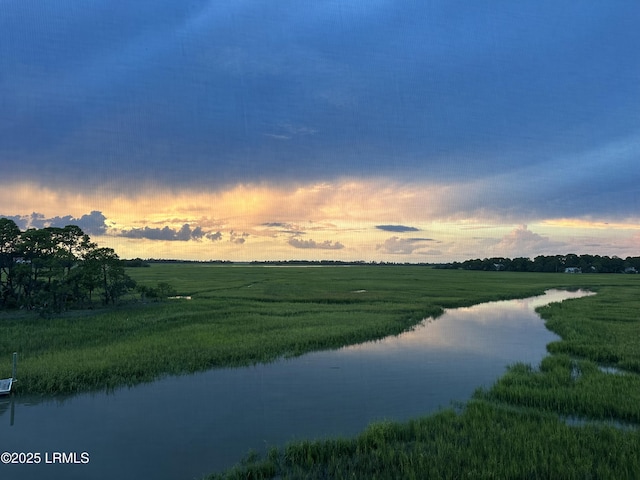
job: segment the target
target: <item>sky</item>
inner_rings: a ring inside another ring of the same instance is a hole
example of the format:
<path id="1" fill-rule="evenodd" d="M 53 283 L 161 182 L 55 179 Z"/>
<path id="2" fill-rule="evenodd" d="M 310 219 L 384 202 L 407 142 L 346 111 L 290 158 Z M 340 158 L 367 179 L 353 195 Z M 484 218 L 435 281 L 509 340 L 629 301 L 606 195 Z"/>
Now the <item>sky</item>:
<path id="1" fill-rule="evenodd" d="M 143 0 L 135 1 L 0 0 L 0 216 L 13 219 L 22 229 L 77 224 L 101 246 L 113 247 L 121 257 L 248 261 L 259 260 L 319 259 L 433 263 L 478 258 L 584 253 L 623 257 L 640 255 L 640 14 L 640 3 L 630 1 L 580 2 L 558 0 L 529 2 L 390 1 Z"/>

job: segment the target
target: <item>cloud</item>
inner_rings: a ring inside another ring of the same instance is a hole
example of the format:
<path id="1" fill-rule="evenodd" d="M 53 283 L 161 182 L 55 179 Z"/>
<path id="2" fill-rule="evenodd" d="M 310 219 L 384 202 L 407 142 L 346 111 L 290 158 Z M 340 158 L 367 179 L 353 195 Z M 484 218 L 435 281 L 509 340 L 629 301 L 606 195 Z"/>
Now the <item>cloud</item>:
<path id="1" fill-rule="evenodd" d="M 291 223 L 277 222 L 267 222 L 260 225 L 265 227 L 277 229 L 276 232 L 279 233 L 283 233 L 297 235 L 301 235 L 305 233 L 300 227 Z"/>
<path id="2" fill-rule="evenodd" d="M 404 232 L 415 231 L 419 231 L 419 229 L 418 228 L 400 225 L 377 225 L 376 228 L 380 230 L 392 232 L 397 232 L 399 233 Z"/>
<path id="3" fill-rule="evenodd" d="M 211 234 L 205 234 L 199 226 L 193 229 L 191 228 L 189 224 L 185 224 L 179 229 L 174 229 L 167 226 L 160 228 L 151 228 L 146 226 L 142 228 L 134 228 L 127 230 L 122 230 L 119 235 L 127 238 L 173 241 L 180 241 L 199 240 L 205 237 L 211 239 Z"/>
<path id="4" fill-rule="evenodd" d="M 209 233 L 205 234 L 205 237 L 210 240 L 213 241 L 217 241 L 222 239 L 222 233 L 219 231 L 218 231 L 214 233 Z"/>
<path id="5" fill-rule="evenodd" d="M 362 175 L 410 180 L 461 182 L 530 167 L 535 174 L 519 180 L 543 186 L 549 179 L 560 178 L 553 192 L 567 192 L 564 181 L 581 172 L 593 172 L 592 183 L 581 182 L 556 204 L 565 206 L 575 192 L 601 188 L 604 208 L 611 203 L 610 186 L 638 176 L 638 161 L 629 170 L 581 168 L 575 158 L 564 163 L 566 174 L 556 175 L 558 161 L 547 167 L 542 159 L 592 149 L 609 138 L 638 130 L 638 85 L 634 46 L 639 35 L 629 22 L 631 7 L 591 6 L 554 2 L 541 6 L 510 6 L 498 12 L 482 7 L 457 12 L 430 6 L 429 2 L 385 2 L 382 8 L 304 1 L 292 8 L 278 2 L 197 2 L 129 2 L 122 8 L 108 10 L 92 1 L 73 8 L 69 2 L 42 2 L 48 24 L 37 21 L 43 9 L 31 9 L 26 2 L 10 2 L 0 34 L 0 43 L 15 54 L 0 57 L 3 85 L 0 102 L 7 113 L 0 121 L 0 156 L 3 160 L 5 182 L 28 181 L 87 190 L 103 184 L 138 185 L 141 178 L 167 186 L 226 186 L 238 183 L 289 180 L 310 182 Z M 628 194 L 616 198 L 609 211 L 628 205 Z M 603 171 L 614 181 L 594 188 Z M 610 166 L 621 162 L 613 156 L 602 157 Z M 148 19 L 142 29 L 134 19 Z M 593 42 L 592 38 L 608 38 L 609 42 Z M 576 206 L 593 204 L 577 200 Z"/>
<path id="6" fill-rule="evenodd" d="M 101 235 L 105 233 L 107 229 L 105 222 L 106 218 L 100 211 L 92 211 L 89 215 L 85 214 L 74 222 L 72 220 L 71 224 L 75 224 L 79 227 L 86 233 L 90 235 Z"/>
<path id="7" fill-rule="evenodd" d="M 8 216 L 0 215 L 0 217 L 8 218 L 14 221 L 22 231 L 31 228 L 41 229 L 48 227 L 55 227 L 62 228 L 68 225 L 76 225 L 85 233 L 89 235 L 102 235 L 106 233 L 107 227 L 105 222 L 106 218 L 100 211 L 95 210 L 88 214 L 85 214 L 77 218 L 71 215 L 48 217 L 41 213 L 34 212 L 29 215 L 20 215 Z"/>
<path id="8" fill-rule="evenodd" d="M 245 243 L 246 239 L 250 236 L 248 233 L 238 233 L 232 230 L 230 233 L 230 242 L 240 245 Z"/>
<path id="9" fill-rule="evenodd" d="M 290 140 L 291 138 L 290 136 L 284 135 L 274 134 L 264 133 L 263 135 L 270 138 L 278 140 Z"/>
<path id="10" fill-rule="evenodd" d="M 425 255 L 436 255 L 436 243 L 421 237 L 428 234 L 409 229 L 428 224 L 429 236 L 437 239 L 443 262 L 481 256 L 534 256 L 538 254 L 556 254 L 558 251 L 576 251 L 580 253 L 637 255 L 638 245 L 627 240 L 640 224 L 638 216 L 616 216 L 557 217 L 561 210 L 554 210 L 555 217 L 532 216 L 518 207 L 510 215 L 504 215 L 504 210 L 524 203 L 511 195 L 525 183 L 497 182 L 468 189 L 468 184 L 403 183 L 388 179 L 345 178 L 339 181 L 238 184 L 227 188 L 177 188 L 142 183 L 135 191 L 104 187 L 88 193 L 77 190 L 55 191 L 51 185 L 21 184 L 0 185 L 0 207 L 23 229 L 58 222 L 62 225 L 85 222 L 87 233 L 105 232 L 98 240 L 100 244 L 115 247 L 120 255 L 210 259 L 213 250 L 216 257 L 243 261 L 268 258 L 290 259 L 292 248 L 305 248 L 301 242 L 312 237 L 315 241 L 306 245 L 306 250 L 296 250 L 311 259 L 328 255 L 323 240 L 340 238 L 339 245 L 347 245 L 330 253 L 336 258 L 390 260 L 402 254 L 407 261 L 423 261 Z M 168 239 L 167 242 L 142 242 L 136 239 Z M 507 235 L 518 223 L 529 225 Z M 287 243 L 290 237 L 296 237 L 297 246 Z M 546 192 L 539 201 L 541 205 L 549 197 Z M 535 207 L 533 202 L 524 202 L 529 208 Z M 134 249 L 144 249 L 144 255 Z"/>
<path id="11" fill-rule="evenodd" d="M 503 237 L 494 245 L 489 249 L 493 254 L 498 256 L 511 257 L 525 256 L 532 257 L 541 254 L 553 254 L 557 253 L 559 248 L 564 247 L 566 243 L 552 240 L 547 237 L 538 234 L 528 230 L 527 225 L 521 225 Z"/>
<path id="12" fill-rule="evenodd" d="M 433 239 L 425 238 L 408 238 L 404 239 L 395 236 L 388 239 L 382 244 L 377 245 L 376 249 L 388 254 L 400 254 L 405 255 L 412 254 L 417 250 L 424 247 L 426 242 L 433 242 Z"/>
<path id="13" fill-rule="evenodd" d="M 17 225 L 19 229 L 23 231 L 27 229 L 28 227 L 28 217 L 26 217 L 19 215 L 4 215 L 0 214 L 0 218 L 5 218 L 9 220 L 11 220 Z"/>
<path id="14" fill-rule="evenodd" d="M 298 238 L 294 237 L 288 240 L 288 244 L 294 248 L 305 249 L 339 250 L 343 249 L 344 245 L 339 242 L 333 242 L 328 240 L 323 242 L 317 242 L 313 240 L 302 240 Z"/>
<path id="15" fill-rule="evenodd" d="M 264 136 L 277 140 L 290 140 L 296 137 L 302 136 L 313 135 L 317 133 L 317 130 L 309 127 L 303 126 L 297 126 L 290 124 L 281 124 L 277 126 L 277 133 L 263 133 Z"/>
<path id="16" fill-rule="evenodd" d="M 261 224 L 263 226 L 278 228 L 288 228 L 289 224 L 280 222 L 266 222 Z"/>

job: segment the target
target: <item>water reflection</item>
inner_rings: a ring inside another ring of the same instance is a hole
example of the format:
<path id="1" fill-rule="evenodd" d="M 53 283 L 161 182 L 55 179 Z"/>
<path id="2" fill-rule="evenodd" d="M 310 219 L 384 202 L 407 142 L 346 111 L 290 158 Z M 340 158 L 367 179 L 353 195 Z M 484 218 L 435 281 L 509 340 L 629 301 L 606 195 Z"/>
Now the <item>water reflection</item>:
<path id="1" fill-rule="evenodd" d="M 534 312 L 535 307 L 554 301 L 584 296 L 585 292 L 551 292 L 546 295 L 525 300 L 498 302 L 448 311 L 436 320 L 426 320 L 412 331 L 398 336 L 332 351 L 312 353 L 298 358 L 245 368 L 215 370 L 188 376 L 166 378 L 153 383 L 116 391 L 111 394 L 93 393 L 58 399 L 13 397 L 9 407 L 0 404 L 0 451 L 88 452 L 91 460 L 87 465 L 0 465 L 1 478 L 42 478 L 149 478 L 162 479 L 193 478 L 234 465 L 250 448 L 260 452 L 293 439 L 355 435 L 373 420 L 385 419 L 403 420 L 432 412 L 454 400 L 466 400 L 477 386 L 490 386 L 504 371 L 507 364 L 519 361 L 537 364 L 545 354 L 545 344 L 557 339 Z"/>
<path id="2" fill-rule="evenodd" d="M 9 412 L 9 425 L 12 426 L 14 425 L 15 417 L 15 403 L 14 396 L 12 393 L 11 395 L 0 397 L 0 418 L 7 412 Z"/>

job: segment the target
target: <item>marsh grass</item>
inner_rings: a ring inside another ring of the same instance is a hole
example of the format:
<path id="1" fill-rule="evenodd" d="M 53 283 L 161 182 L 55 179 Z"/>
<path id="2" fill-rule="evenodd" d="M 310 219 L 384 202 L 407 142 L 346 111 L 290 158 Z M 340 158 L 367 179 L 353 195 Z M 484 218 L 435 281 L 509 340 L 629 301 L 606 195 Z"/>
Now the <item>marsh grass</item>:
<path id="1" fill-rule="evenodd" d="M 580 286 L 596 291 L 597 295 L 550 305 L 539 309 L 549 328 L 563 337 L 549 346 L 550 355 L 537 366 L 516 364 L 489 390 L 478 389 L 471 400 L 458 411 L 448 410 L 404 423 L 377 423 L 355 438 L 294 443 L 270 452 L 264 460 L 256 459 L 211 478 L 565 478 L 631 479 L 640 477 L 640 326 L 637 276 L 586 276 L 579 277 Z M 613 374 L 601 371 L 602 364 L 619 369 L 628 374 Z M 581 418 L 581 425 L 571 425 L 567 418 Z M 592 422 L 588 419 L 608 421 L 610 425 Z"/>
<path id="2" fill-rule="evenodd" d="M 537 371 L 526 365 L 514 365 L 488 392 L 477 392 L 476 397 L 562 414 L 604 420 L 612 420 L 640 424 L 640 376 L 603 373 L 594 362 L 583 360 L 574 360 L 564 355 L 554 355 L 544 359 Z M 577 370 L 577 376 L 572 373 Z"/>
<path id="3" fill-rule="evenodd" d="M 139 283 L 153 285 L 163 280 L 194 300 L 124 305 L 114 309 L 72 314 L 44 321 L 21 313 L 0 315 L 0 360 L 0 377 L 10 374 L 10 352 L 20 351 L 19 388 L 21 392 L 61 393 L 113 387 L 152 380 L 158 376 L 232 365 L 241 365 L 398 334 L 416 324 L 424 317 L 438 315 L 442 309 L 539 294 L 550 288 L 587 288 L 599 294 L 539 309 L 549 328 L 563 337 L 549 346 L 550 355 L 538 366 L 516 364 L 490 389 L 477 391 L 470 402 L 456 411 L 450 409 L 402 424 L 388 422 L 373 424 L 357 438 L 299 442 L 269 451 L 264 459 L 253 454 L 240 465 L 214 478 L 640 478 L 640 434 L 637 429 L 626 430 L 600 425 L 569 426 L 563 419 L 570 416 L 640 423 L 640 320 L 638 316 L 640 275 L 577 275 L 433 270 L 425 267 L 400 266 L 297 268 L 272 268 L 253 266 L 155 265 L 129 272 Z M 598 368 L 602 364 L 635 373 L 624 375 L 604 373 Z"/>
<path id="4" fill-rule="evenodd" d="M 563 478 L 571 479 L 600 478 L 610 479 L 637 478 L 640 473 L 640 435 L 637 431 L 625 432 L 606 426 L 571 427 L 554 416 L 536 412 L 513 411 L 482 401 L 474 400 L 459 414 L 449 410 L 400 424 L 387 422 L 373 424 L 357 438 L 296 442 L 281 449 L 270 451 L 266 459 L 259 461 L 254 457 L 222 475 L 211 475 L 208 479 L 315 478 L 339 479 L 356 478 L 395 479 L 400 478 L 476 479 L 513 478 L 530 478 L 534 479 Z"/>
<path id="5" fill-rule="evenodd" d="M 550 344 L 549 351 L 553 353 L 561 353 L 582 358 L 586 358 L 598 363 L 640 373 L 640 351 L 639 347 L 640 331 L 640 285 L 635 281 L 625 286 L 604 286 L 599 289 L 600 295 L 584 299 L 577 304 L 555 304 L 540 309 L 540 313 L 547 323 L 547 327 L 561 336 L 563 341 Z M 633 276 L 632 281 L 638 277 Z"/>
<path id="6" fill-rule="evenodd" d="M 634 276 L 629 285 L 601 286 L 598 295 L 541 307 L 538 311 L 545 320 L 547 327 L 561 336 L 562 340 L 549 344 L 548 349 L 553 355 L 545 358 L 538 369 L 525 365 L 514 365 L 489 391 L 477 393 L 479 397 L 571 415 L 583 416 L 589 418 L 629 422 L 640 424 L 640 337 L 640 326 L 638 290 Z M 630 374 L 616 374 L 605 372 L 599 367 L 604 364 Z"/>
<path id="7" fill-rule="evenodd" d="M 152 286 L 162 282 L 169 283 L 179 294 L 193 298 L 144 303 L 134 298 L 114 308 L 69 313 L 49 320 L 19 313 L 0 315 L 0 358 L 9 358 L 14 350 L 20 353 L 20 381 L 15 390 L 20 392 L 56 394 L 117 387 L 152 380 L 166 374 L 177 374 L 225 366 L 235 366 L 271 361 L 279 357 L 299 355 L 309 351 L 333 348 L 401 333 L 420 322 L 423 318 L 440 314 L 442 309 L 494 300 L 541 294 L 547 287 L 576 286 L 576 277 L 548 274 L 515 274 L 507 272 L 478 272 L 446 271 L 414 266 L 364 266 L 312 268 L 183 264 L 155 264 L 149 268 L 134 268 L 127 271 L 139 284 Z M 0 361 L 0 376 L 9 373 Z"/>

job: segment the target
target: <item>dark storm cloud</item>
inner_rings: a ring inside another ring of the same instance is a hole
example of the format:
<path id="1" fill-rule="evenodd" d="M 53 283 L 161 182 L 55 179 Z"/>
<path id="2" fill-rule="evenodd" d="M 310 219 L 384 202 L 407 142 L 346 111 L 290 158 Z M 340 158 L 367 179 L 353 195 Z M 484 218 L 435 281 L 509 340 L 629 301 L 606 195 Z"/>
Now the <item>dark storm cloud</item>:
<path id="1" fill-rule="evenodd" d="M 269 181 L 311 181 L 363 174 L 409 180 L 456 183 L 510 174 L 521 181 L 543 184 L 551 167 L 559 190 L 575 189 L 571 201 L 584 206 L 598 199 L 594 192 L 603 191 L 599 209 L 625 213 L 637 212 L 629 200 L 636 187 L 625 187 L 631 178 L 640 178 L 638 143 L 627 153 L 636 160 L 619 169 L 617 156 L 607 158 L 610 167 L 598 172 L 584 168 L 585 160 L 614 142 L 625 142 L 640 135 L 640 63 L 636 61 L 640 34 L 636 20 L 640 14 L 640 4 L 554 1 L 522 3 L 460 5 L 446 1 L 367 2 L 153 1 L 111 2 L 3 1 L 0 19 L 0 149 L 4 182 L 33 181 L 80 190 L 106 185 L 124 188 L 144 182 L 187 186 Z M 518 197 L 510 203 L 551 211 L 546 200 L 534 194 Z M 584 177 L 579 189 L 572 179 L 574 170 Z M 523 168 L 533 175 L 519 175 Z"/>
<path id="2" fill-rule="evenodd" d="M 376 228 L 380 230 L 392 232 L 397 232 L 401 233 L 402 232 L 419 231 L 419 229 L 418 228 L 400 225 L 377 225 Z"/>
<path id="3" fill-rule="evenodd" d="M 617 218 L 622 219 L 637 215 L 640 210 L 640 187 L 638 167 L 640 163 L 640 135 L 609 143 L 594 151 L 567 156 L 555 154 L 535 165 L 524 165 L 520 168 L 489 177 L 468 181 L 464 188 L 465 193 L 450 199 L 446 207 L 448 214 L 464 212 L 469 215 L 493 212 L 505 220 L 517 221 L 523 218 L 567 218 L 572 217 L 595 218 Z"/>

